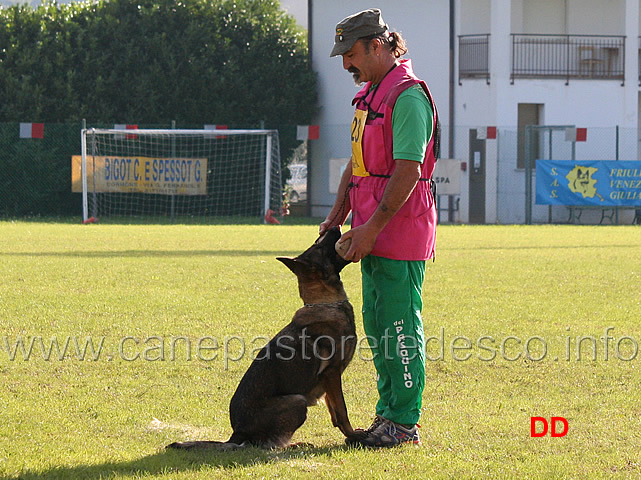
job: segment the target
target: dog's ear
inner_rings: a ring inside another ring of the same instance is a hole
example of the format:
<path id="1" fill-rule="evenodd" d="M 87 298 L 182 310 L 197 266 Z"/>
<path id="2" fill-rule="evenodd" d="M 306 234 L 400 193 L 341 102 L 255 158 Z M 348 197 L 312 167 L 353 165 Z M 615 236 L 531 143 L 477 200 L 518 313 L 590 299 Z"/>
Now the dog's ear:
<path id="1" fill-rule="evenodd" d="M 302 261 L 298 258 L 284 257 L 277 257 L 276 259 L 280 261 L 288 267 L 293 273 L 297 275 L 303 271 L 303 269 L 308 267 L 307 263 Z"/>
<path id="2" fill-rule="evenodd" d="M 296 260 L 294 258 L 286 257 L 276 257 L 276 259 L 286 265 L 291 271 L 295 273 L 296 264 Z"/>

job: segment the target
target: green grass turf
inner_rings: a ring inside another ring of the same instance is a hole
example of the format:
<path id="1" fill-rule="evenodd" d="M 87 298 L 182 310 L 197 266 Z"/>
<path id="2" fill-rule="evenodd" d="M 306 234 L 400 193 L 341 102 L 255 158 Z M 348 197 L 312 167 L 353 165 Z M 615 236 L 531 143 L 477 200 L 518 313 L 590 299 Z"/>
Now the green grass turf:
<path id="1" fill-rule="evenodd" d="M 346 449 L 324 406 L 310 408 L 308 419 L 293 439 L 314 446 L 284 451 L 263 451 L 252 448 L 226 453 L 188 453 L 163 450 L 168 442 L 191 439 L 228 439 L 228 402 L 257 348 L 287 323 L 300 304 L 294 276 L 274 257 L 299 254 L 316 239 L 316 225 L 213 225 L 85 225 L 31 222 L 0 222 L 0 479 L 63 479 L 350 478 L 638 478 L 641 473 L 641 408 L 639 400 L 641 323 L 641 230 L 636 227 L 546 226 L 439 226 L 437 262 L 427 264 L 423 311 L 428 359 L 421 426 L 422 445 L 375 452 Z M 364 343 L 344 375 L 344 389 L 352 424 L 366 427 L 371 421 L 376 400 L 375 373 Z M 530 438 L 530 417 L 565 416 L 570 429 L 563 438 Z M 357 312 L 360 308 L 360 274 L 357 264 L 346 267 L 342 279 Z M 357 314 L 358 334 L 363 337 L 361 318 Z M 609 326 L 607 346 L 602 338 Z M 92 341 L 96 352 L 84 348 Z"/>

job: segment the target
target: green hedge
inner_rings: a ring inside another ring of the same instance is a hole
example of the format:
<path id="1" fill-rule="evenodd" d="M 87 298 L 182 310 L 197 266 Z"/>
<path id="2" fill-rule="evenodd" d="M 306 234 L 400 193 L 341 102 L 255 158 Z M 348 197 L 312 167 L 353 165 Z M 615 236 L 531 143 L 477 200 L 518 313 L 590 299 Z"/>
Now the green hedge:
<path id="1" fill-rule="evenodd" d="M 258 126 L 261 121 L 271 124 L 307 124 L 313 116 L 316 102 L 315 76 L 309 67 L 305 34 L 292 18 L 279 9 L 279 2 L 266 0 L 110 0 L 97 3 L 46 4 L 35 9 L 27 6 L 0 7 L 0 122 L 14 121 L 61 122 L 86 120 L 91 123 L 199 123 L 210 122 Z"/>

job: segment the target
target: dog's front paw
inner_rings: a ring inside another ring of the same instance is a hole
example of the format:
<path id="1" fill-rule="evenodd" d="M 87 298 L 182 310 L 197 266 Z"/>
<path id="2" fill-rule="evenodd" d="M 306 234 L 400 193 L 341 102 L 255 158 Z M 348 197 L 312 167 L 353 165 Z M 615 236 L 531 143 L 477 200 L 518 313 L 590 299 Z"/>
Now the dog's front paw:
<path id="1" fill-rule="evenodd" d="M 349 443 L 347 444 L 358 442 L 363 439 L 367 436 L 369 432 L 365 429 L 357 428 L 351 434 L 347 435 L 346 436 L 346 443 Z"/>

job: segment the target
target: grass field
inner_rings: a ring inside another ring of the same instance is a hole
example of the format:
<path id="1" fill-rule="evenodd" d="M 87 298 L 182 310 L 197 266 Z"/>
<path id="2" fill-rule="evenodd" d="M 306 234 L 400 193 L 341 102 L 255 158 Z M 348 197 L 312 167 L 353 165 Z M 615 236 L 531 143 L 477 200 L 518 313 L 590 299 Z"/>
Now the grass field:
<path id="1" fill-rule="evenodd" d="M 641 373 L 641 230 L 637 227 L 543 226 L 440 226 L 436 262 L 427 264 L 423 314 L 428 342 L 427 375 L 420 432 L 424 445 L 377 451 L 346 449 L 324 406 L 310 408 L 308 419 L 293 439 L 314 446 L 284 451 L 263 451 L 252 448 L 226 453 L 196 453 L 164 451 L 164 444 L 185 439 L 227 439 L 230 433 L 227 405 L 253 354 L 286 323 L 300 305 L 294 276 L 273 257 L 300 253 L 316 238 L 316 225 L 122 226 L 0 221 L 0 479 L 60 479 L 361 478 L 639 478 L 641 474 L 641 404 L 639 400 Z M 344 376 L 344 392 L 353 425 L 366 427 L 371 421 L 376 397 L 373 365 L 363 344 Z M 570 429 L 564 437 L 531 438 L 530 423 L 532 416 L 566 418 Z M 344 269 L 343 281 L 357 312 L 360 308 L 360 274 L 357 264 Z M 358 333 L 363 335 L 359 314 Z"/>

